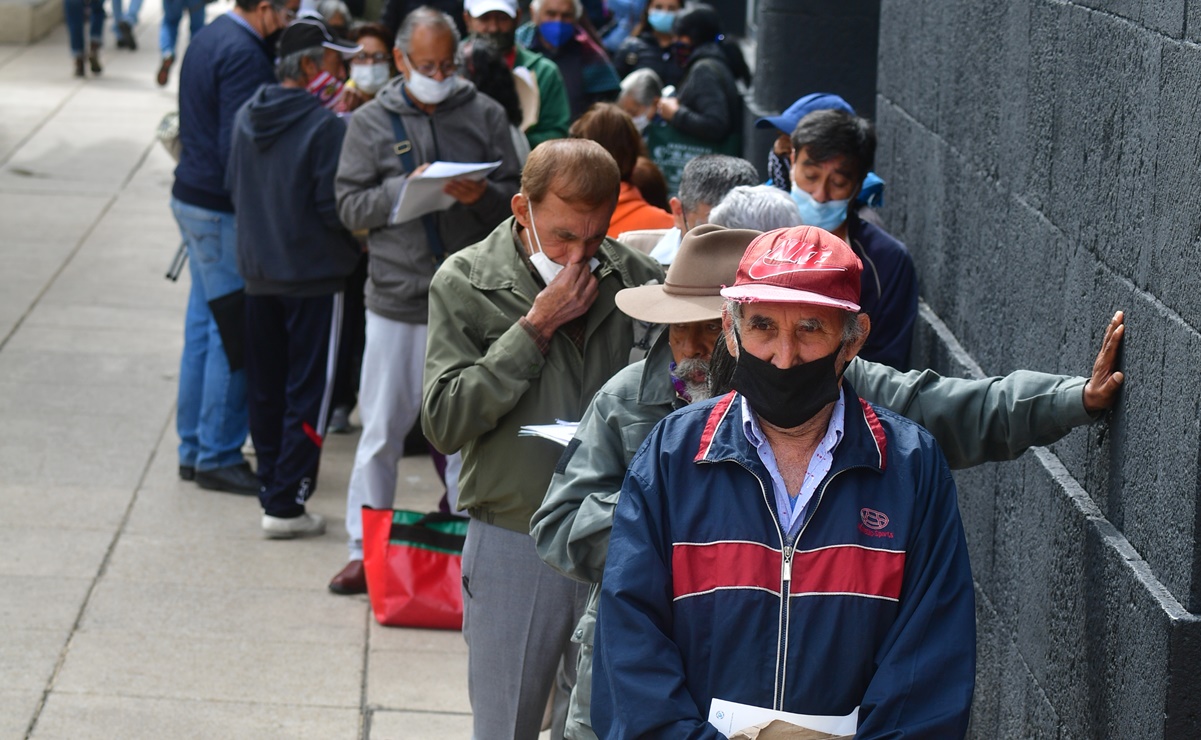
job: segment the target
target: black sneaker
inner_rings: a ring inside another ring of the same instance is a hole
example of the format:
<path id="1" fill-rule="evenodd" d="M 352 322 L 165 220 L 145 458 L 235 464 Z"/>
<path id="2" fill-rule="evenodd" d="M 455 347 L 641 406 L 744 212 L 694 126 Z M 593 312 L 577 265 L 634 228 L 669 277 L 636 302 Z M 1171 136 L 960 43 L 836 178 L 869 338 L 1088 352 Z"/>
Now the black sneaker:
<path id="1" fill-rule="evenodd" d="M 137 48 L 136 38 L 133 33 L 132 25 L 128 21 L 122 20 L 117 23 L 118 48 L 125 48 L 135 52 Z"/>
<path id="2" fill-rule="evenodd" d="M 197 470 L 195 474 L 195 481 L 200 488 L 241 495 L 256 496 L 260 493 L 261 483 L 251 469 L 249 463 L 244 462 L 235 465 L 203 471 Z"/>

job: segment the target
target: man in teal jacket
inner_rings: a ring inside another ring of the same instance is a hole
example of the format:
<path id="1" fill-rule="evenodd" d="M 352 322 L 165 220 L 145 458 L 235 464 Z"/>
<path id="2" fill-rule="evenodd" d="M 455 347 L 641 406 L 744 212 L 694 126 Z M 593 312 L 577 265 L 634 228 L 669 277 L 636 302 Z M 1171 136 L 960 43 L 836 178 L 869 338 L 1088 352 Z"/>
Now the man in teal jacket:
<path id="1" fill-rule="evenodd" d="M 532 522 L 532 533 L 542 560 L 566 575 L 592 584 L 587 611 L 572 636 L 580 646 L 576 685 L 572 695 L 566 738 L 595 738 L 589 721 L 593 640 L 601 578 L 605 565 L 613 513 L 629 461 L 655 425 L 675 409 L 708 398 L 708 362 L 721 331 L 721 286 L 732 284 L 739 259 L 757 232 L 704 225 L 689 231 L 663 285 L 638 287 L 618 294 L 618 307 L 635 318 L 669 325 L 645 359 L 622 370 L 594 396 Z M 887 366 L 856 359 L 846 369 L 846 377 L 864 399 L 906 416 L 928 428 L 938 440 L 953 469 L 1017 457 L 1030 446 L 1052 443 L 1075 427 L 1092 421 L 1114 402 L 1123 377 L 1113 369 L 1124 330 L 1120 311 L 1111 321 L 1090 379 L 1017 370 L 1006 377 L 975 380 L 941 377 L 931 370 L 903 373 Z"/>

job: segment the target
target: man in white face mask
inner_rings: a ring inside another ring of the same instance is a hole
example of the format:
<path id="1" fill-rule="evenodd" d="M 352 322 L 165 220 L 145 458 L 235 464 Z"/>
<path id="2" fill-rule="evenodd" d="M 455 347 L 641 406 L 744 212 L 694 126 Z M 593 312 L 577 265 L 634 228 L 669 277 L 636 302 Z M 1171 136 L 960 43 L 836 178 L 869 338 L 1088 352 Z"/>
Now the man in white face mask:
<path id="1" fill-rule="evenodd" d="M 509 201 L 518 189 L 520 170 L 504 108 L 456 75 L 458 32 L 450 16 L 423 7 L 409 14 L 398 32 L 393 57 L 402 74 L 390 80 L 371 101 L 358 109 L 350 120 L 337 173 L 336 190 L 339 216 L 350 230 L 368 230 L 369 274 L 366 290 L 366 341 L 362 364 L 359 403 L 363 427 L 349 486 L 347 508 L 350 562 L 329 584 L 335 593 L 362 593 L 366 588 L 362 565 L 361 506 L 392 507 L 404 440 L 419 414 L 430 279 L 443 257 L 483 238 L 510 214 Z M 403 221 L 393 214 L 407 179 L 435 161 L 503 163 L 485 179 L 452 181 L 444 189 L 455 201 L 448 209 Z M 455 495 L 459 458 L 452 456 L 447 465 L 448 494 Z"/>
<path id="2" fill-rule="evenodd" d="M 561 450 L 551 443 L 517 436 L 521 425 L 580 418 L 594 393 L 625 364 L 635 339 L 635 322 L 615 308 L 616 292 L 664 277 L 652 259 L 605 236 L 618 199 L 621 172 L 612 156 L 597 143 L 583 138 L 546 141 L 532 151 L 522 174 L 522 191 L 511 199 L 513 218 L 499 225 L 485 240 L 450 257 L 430 284 L 430 339 L 426 353 L 422 422 L 429 440 L 444 453 L 462 451 L 463 467 L 459 503 L 471 516 L 463 557 L 464 634 L 469 650 L 469 688 L 475 737 L 537 738 L 557 667 L 564 656 L 574 682 L 575 655 L 569 639 L 586 603 L 586 587 L 553 571 L 539 559 L 529 532 L 530 518 L 542 500 Z"/>

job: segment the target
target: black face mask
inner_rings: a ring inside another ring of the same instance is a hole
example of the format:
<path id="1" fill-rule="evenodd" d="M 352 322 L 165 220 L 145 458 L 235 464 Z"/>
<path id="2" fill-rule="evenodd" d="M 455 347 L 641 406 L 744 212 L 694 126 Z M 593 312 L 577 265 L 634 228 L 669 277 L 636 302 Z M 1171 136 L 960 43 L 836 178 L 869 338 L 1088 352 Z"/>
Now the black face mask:
<path id="1" fill-rule="evenodd" d="M 756 414 L 773 425 L 785 429 L 798 427 L 810 420 L 824 407 L 838 399 L 840 374 L 835 369 L 835 362 L 842 348 L 842 343 L 829 355 L 782 370 L 748 352 L 738 339 L 739 352 L 732 379 L 732 387 L 745 397 Z"/>
<path id="2" fill-rule="evenodd" d="M 485 41 L 503 55 L 506 54 L 514 48 L 515 44 L 515 30 L 507 32 L 501 32 L 478 34 L 481 39 Z"/>

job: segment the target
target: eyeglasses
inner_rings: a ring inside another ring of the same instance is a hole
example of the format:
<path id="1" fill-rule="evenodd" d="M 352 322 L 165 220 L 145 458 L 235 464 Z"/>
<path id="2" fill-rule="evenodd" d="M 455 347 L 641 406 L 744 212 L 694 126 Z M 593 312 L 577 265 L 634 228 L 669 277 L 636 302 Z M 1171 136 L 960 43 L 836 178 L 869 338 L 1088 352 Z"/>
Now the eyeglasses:
<path id="1" fill-rule="evenodd" d="M 297 12 L 283 5 L 273 5 L 274 10 L 283 17 L 286 23 L 291 23 L 297 16 Z"/>
<path id="2" fill-rule="evenodd" d="M 364 52 L 359 52 L 353 58 L 351 62 L 363 64 L 373 64 L 388 63 L 392 59 L 391 55 L 385 52 L 370 53 Z"/>
<path id="3" fill-rule="evenodd" d="M 435 63 L 428 63 L 420 65 L 414 65 L 407 57 L 409 67 L 421 75 L 427 77 L 433 77 L 435 73 L 440 71 L 444 79 L 453 76 L 459 70 L 459 65 L 452 61 L 443 62 L 439 64 Z"/>

